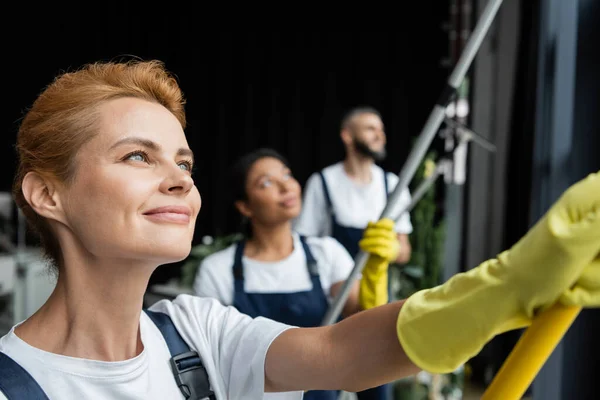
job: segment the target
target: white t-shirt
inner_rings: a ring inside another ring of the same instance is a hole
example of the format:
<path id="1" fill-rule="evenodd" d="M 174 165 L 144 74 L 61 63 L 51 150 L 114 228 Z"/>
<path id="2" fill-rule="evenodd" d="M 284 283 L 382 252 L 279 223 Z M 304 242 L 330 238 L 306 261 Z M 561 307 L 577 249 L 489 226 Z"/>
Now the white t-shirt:
<path id="1" fill-rule="evenodd" d="M 264 395 L 264 367 L 266 353 L 271 343 L 277 336 L 290 327 L 274 321 L 262 318 L 252 319 L 231 307 L 224 307 L 215 300 L 180 294 L 174 301 L 162 300 L 152 306 L 150 310 L 164 312 L 170 316 L 183 339 L 199 354 L 207 371 L 213 391 L 218 399 L 261 399 L 266 398 L 289 399 L 303 399 L 302 391 Z M 14 328 L 0 340 L 0 350 L 16 361 L 29 372 L 51 399 L 184 399 L 174 380 L 169 361 L 171 355 L 160 331 L 148 316 L 143 311 L 140 318 L 140 327 L 144 350 L 135 358 L 118 362 L 108 362 L 69 357 L 43 351 L 29 345 L 14 334 Z M 7 398 L 0 393 L 0 399 Z"/>
<path id="2" fill-rule="evenodd" d="M 294 244 L 294 250 L 289 256 L 282 260 L 274 262 L 267 262 L 250 259 L 244 256 L 242 260 L 244 267 L 244 288 L 246 292 L 261 293 L 309 291 L 312 287 L 312 282 L 307 271 L 306 257 L 298 234 L 293 232 Z M 233 267 L 236 245 L 234 244 L 225 249 L 210 255 L 203 260 L 198 270 L 194 284 L 194 291 L 198 296 L 215 298 L 225 305 L 232 305 L 234 296 L 234 284 Z M 329 301 L 332 301 L 330 289 L 333 284 L 346 280 L 354 266 L 354 261 L 344 247 L 336 240 L 330 237 L 307 237 L 306 241 L 317 263 L 321 285 Z"/>
<path id="3" fill-rule="evenodd" d="M 370 183 L 362 185 L 351 180 L 344 170 L 343 163 L 340 162 L 327 167 L 323 171 L 337 223 L 345 226 L 363 229 L 371 222 L 379 220 L 387 202 L 387 197 L 383 180 L 384 170 L 377 165 L 372 164 L 372 178 Z M 310 176 L 305 185 L 302 212 L 294 222 L 294 229 L 301 234 L 308 236 L 326 236 L 332 234 L 331 215 L 328 208 L 321 178 L 317 172 Z M 409 213 L 405 212 L 396 223 L 395 230 L 399 233 L 411 234 L 413 229 Z M 411 201 L 411 196 L 407 187 L 402 193 L 391 214 L 396 217 Z M 388 191 L 391 196 L 399 180 L 397 176 L 391 173 L 386 173 L 388 184 Z"/>

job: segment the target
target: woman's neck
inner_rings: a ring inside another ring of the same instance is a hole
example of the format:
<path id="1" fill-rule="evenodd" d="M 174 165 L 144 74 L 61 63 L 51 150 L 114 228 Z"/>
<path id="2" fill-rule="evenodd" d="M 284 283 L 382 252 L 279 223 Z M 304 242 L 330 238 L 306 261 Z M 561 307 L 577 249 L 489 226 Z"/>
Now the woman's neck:
<path id="1" fill-rule="evenodd" d="M 33 346 L 49 352 L 74 357 L 106 361 L 120 361 L 130 359 L 139 354 L 143 348 L 140 336 L 139 324 L 143 303 L 143 297 L 151 274 L 154 268 L 147 265 L 134 265 L 131 260 L 102 260 L 76 259 L 65 257 L 65 262 L 60 272 L 55 289 L 45 304 L 30 318 L 14 331 L 19 337 Z"/>
<path id="2" fill-rule="evenodd" d="M 269 226 L 254 223 L 252 227 L 252 237 L 247 242 L 245 249 L 245 254 L 247 257 L 263 261 L 277 261 L 287 257 L 293 252 L 294 248 L 293 237 L 292 233 L 291 222 Z"/>

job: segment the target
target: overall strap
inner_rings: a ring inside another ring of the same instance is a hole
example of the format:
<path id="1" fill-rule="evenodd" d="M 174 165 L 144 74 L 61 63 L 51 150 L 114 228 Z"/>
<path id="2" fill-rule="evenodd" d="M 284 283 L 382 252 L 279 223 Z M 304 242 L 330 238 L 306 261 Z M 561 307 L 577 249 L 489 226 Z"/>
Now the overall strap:
<path id="1" fill-rule="evenodd" d="M 207 372 L 198 353 L 190 349 L 177 330 L 170 317 L 164 313 L 152 311 L 145 309 L 146 313 L 155 324 L 161 332 L 166 342 L 172 357 L 170 361 L 172 369 L 176 382 L 185 398 L 190 400 L 211 399 L 215 399 L 215 395 L 210 389 L 210 384 Z"/>
<path id="2" fill-rule="evenodd" d="M 307 267 L 311 276 L 316 277 L 320 276 L 319 275 L 318 271 L 317 262 L 312 253 L 308 245 L 304 236 L 300 236 L 300 240 L 302 244 L 306 258 L 307 263 Z"/>
<path id="3" fill-rule="evenodd" d="M 232 267 L 235 280 L 239 280 L 244 281 L 244 273 L 242 260 L 244 252 L 245 244 L 245 240 L 239 240 L 236 246 L 234 258 L 234 263 Z"/>
<path id="4" fill-rule="evenodd" d="M 384 169 L 383 174 L 384 184 L 386 196 L 386 198 L 388 198 L 390 193 L 389 192 L 388 183 L 387 174 L 385 170 Z"/>
<path id="5" fill-rule="evenodd" d="M 10 400 L 14 399 L 25 400 L 48 400 L 48 398 L 35 379 L 23 368 L 11 358 L 0 351 L 0 391 Z"/>
<path id="6" fill-rule="evenodd" d="M 326 182 L 323 172 L 324 171 L 319 171 L 319 173 L 322 183 L 325 197 L 327 205 L 331 212 L 333 213 L 333 208 L 331 199 Z"/>

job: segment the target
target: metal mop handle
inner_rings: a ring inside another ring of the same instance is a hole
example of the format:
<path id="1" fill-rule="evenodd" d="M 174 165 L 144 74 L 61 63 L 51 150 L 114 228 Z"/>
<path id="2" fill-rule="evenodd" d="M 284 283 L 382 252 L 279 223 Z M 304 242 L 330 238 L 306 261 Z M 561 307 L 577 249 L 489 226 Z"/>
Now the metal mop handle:
<path id="1" fill-rule="evenodd" d="M 490 0 L 483 11 L 454 69 L 447 82 L 446 86 L 428 118 L 424 127 L 418 138 L 417 142 L 411 151 L 399 175 L 399 180 L 384 209 L 380 218 L 389 218 L 392 211 L 400 198 L 403 191 L 407 188 L 441 124 L 445 116 L 445 110 L 459 87 L 495 17 L 495 16 L 503 0 Z M 368 258 L 368 254 L 360 251 L 355 258 L 355 265 L 349 276 L 324 318 L 323 325 L 329 325 L 337 321 L 350 292 L 352 285 L 361 273 Z"/>

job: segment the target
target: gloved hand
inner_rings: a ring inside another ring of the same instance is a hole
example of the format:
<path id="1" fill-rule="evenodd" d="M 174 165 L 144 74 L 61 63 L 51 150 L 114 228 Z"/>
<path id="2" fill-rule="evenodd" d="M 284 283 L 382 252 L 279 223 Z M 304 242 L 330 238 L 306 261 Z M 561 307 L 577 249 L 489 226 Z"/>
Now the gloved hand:
<path id="1" fill-rule="evenodd" d="M 585 268 L 580 277 L 573 287 L 567 289 L 560 297 L 559 302 L 568 306 L 591 307 L 600 307 L 600 255 L 599 253 L 595 260 Z"/>
<path id="2" fill-rule="evenodd" d="M 409 358 L 420 368 L 433 373 L 446 373 L 451 372 L 477 354 L 486 343 L 496 335 L 507 331 L 528 326 L 538 312 L 550 307 L 561 298 L 566 302 L 574 302 L 584 306 L 598 306 L 597 288 L 594 297 L 581 294 L 597 283 L 598 268 L 592 268 L 592 262 L 600 252 L 600 175 L 596 173 L 570 187 L 528 233 L 510 249 L 465 273 L 457 274 L 445 283 L 434 288 L 420 291 L 408 298 L 402 307 L 397 320 L 397 334 L 400 342 Z"/>
<path id="3" fill-rule="evenodd" d="M 397 258 L 400 250 L 400 244 L 397 238 L 397 234 L 394 230 L 394 221 L 390 219 L 384 218 L 375 223 L 369 223 L 359 244 L 362 251 L 369 254 L 368 259 L 363 269 L 360 284 L 359 304 L 363 310 L 368 309 L 388 303 L 388 269 L 389 263 Z"/>

